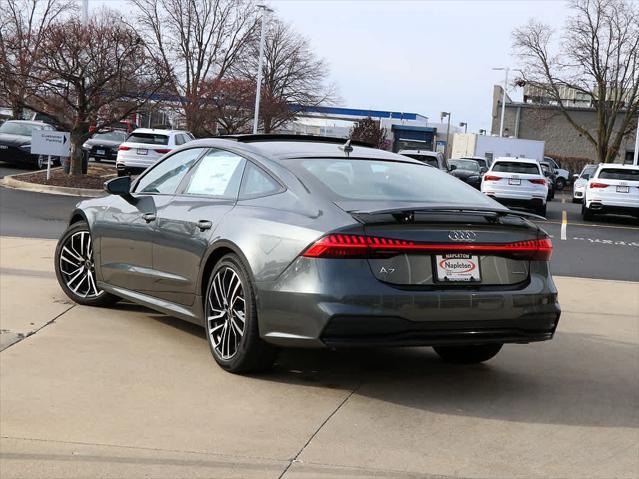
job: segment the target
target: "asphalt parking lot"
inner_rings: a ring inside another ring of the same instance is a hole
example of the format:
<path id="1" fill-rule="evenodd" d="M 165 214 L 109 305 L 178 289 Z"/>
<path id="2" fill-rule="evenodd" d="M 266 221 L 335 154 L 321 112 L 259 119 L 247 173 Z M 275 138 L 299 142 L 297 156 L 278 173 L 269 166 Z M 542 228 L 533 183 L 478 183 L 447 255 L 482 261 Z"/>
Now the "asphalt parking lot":
<path id="1" fill-rule="evenodd" d="M 639 225 L 624 219 L 607 219 L 583 225 L 578 206 L 560 198 L 550 204 L 546 228 L 556 246 L 552 263 L 563 312 L 556 338 L 546 343 L 507 346 L 495 359 L 483 365 L 456 367 L 440 362 L 430 348 L 355 350 L 282 350 L 273 373 L 244 377 L 224 373 L 212 360 L 202 328 L 123 302 L 113 309 L 93 309 L 72 304 L 58 287 L 52 265 L 54 247 L 77 198 L 0 189 L 0 325 L 3 350 L 0 354 L 0 477 L 173 477 L 231 477 L 314 478 L 318 477 L 451 478 L 639 478 L 639 288 Z"/>

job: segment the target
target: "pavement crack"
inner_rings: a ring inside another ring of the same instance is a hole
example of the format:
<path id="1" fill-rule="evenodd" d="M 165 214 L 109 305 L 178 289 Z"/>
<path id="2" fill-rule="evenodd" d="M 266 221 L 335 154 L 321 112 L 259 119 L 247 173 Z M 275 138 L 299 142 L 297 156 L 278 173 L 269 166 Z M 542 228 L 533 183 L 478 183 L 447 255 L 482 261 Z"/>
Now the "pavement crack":
<path id="1" fill-rule="evenodd" d="M 20 336 L 18 340 L 11 343 L 7 345 L 3 348 L 0 351 L 4 351 L 15 345 L 27 338 L 34 335 L 44 328 L 53 323 L 59 318 L 66 313 L 76 306 L 76 304 L 72 304 L 66 309 L 60 313 L 50 320 L 48 321 L 38 328 L 26 334 L 19 334 Z"/>
<path id="2" fill-rule="evenodd" d="M 355 387 L 349 393 L 337 406 L 324 420 L 316 429 L 306 442 L 293 458 L 289 460 L 287 465 L 278 478 L 278 479 L 282 479 L 289 469 L 293 463 L 298 462 L 299 458 L 303 452 L 317 435 L 320 431 L 341 408 L 354 394 L 361 386 L 361 383 Z"/>

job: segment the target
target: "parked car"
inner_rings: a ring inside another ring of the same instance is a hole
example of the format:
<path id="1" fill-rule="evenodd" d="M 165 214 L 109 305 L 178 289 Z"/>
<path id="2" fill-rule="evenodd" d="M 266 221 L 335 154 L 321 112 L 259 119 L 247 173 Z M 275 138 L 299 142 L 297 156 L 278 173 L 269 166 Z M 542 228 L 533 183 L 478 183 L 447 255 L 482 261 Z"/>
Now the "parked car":
<path id="1" fill-rule="evenodd" d="M 633 216 L 639 220 L 639 166 L 631 165 L 607 164 L 600 164 L 587 183 L 582 209 L 582 216 L 584 220 L 592 220 L 594 215 L 605 214 L 617 214 Z"/>
<path id="2" fill-rule="evenodd" d="M 551 201 L 554 199 L 556 186 L 557 173 L 552 164 L 545 160 L 541 160 L 540 163 L 543 173 L 547 180 L 548 188 L 548 192 L 547 201 Z"/>
<path id="3" fill-rule="evenodd" d="M 129 120 L 121 120 L 123 121 L 116 122 L 108 125 L 105 129 L 122 131 L 126 133 L 130 133 L 139 128 L 137 124 Z M 96 124 L 89 126 L 89 132 L 92 134 L 98 131 Z"/>
<path id="4" fill-rule="evenodd" d="M 448 161 L 450 166 L 454 168 L 451 174 L 457 178 L 474 187 L 480 189 L 482 176 L 486 170 L 481 167 L 477 161 L 468 159 L 452 159 Z"/>
<path id="5" fill-rule="evenodd" d="M 481 191 L 487 195 L 504 204 L 515 207 L 522 207 L 533 210 L 541 216 L 545 216 L 548 192 L 548 184 L 545 176 L 538 161 L 533 159 L 514 158 L 502 157 L 494 160 L 490 168 L 482 179 Z"/>
<path id="6" fill-rule="evenodd" d="M 118 176 L 123 176 L 135 173 L 139 173 L 153 165 L 164 155 L 170 152 L 178 146 L 188 143 L 194 139 L 193 135 L 189 131 L 175 130 L 160 130 L 139 128 L 132 132 L 122 144 L 118 148 L 118 152 L 116 161 L 116 165 Z"/>
<path id="7" fill-rule="evenodd" d="M 586 165 L 584 167 L 579 175 L 575 175 L 576 177 L 573 183 L 573 203 L 581 203 L 583 200 L 587 183 L 590 178 L 597 168 L 597 165 Z"/>
<path id="8" fill-rule="evenodd" d="M 485 168 L 484 172 L 485 171 L 487 171 L 491 164 L 491 160 L 488 159 L 483 157 L 475 156 L 469 156 L 467 157 L 462 157 L 459 159 L 464 159 L 473 160 L 477 162 L 479 164 L 480 168 Z"/>
<path id="9" fill-rule="evenodd" d="M 430 346 L 445 360 L 458 363 L 478 363 L 494 357 L 505 343 L 525 343 L 552 339 L 561 313 L 549 266 L 552 244 L 545 231 L 526 219 L 529 213 L 512 211 L 444 173 L 410 158 L 378 149 L 356 146 L 338 139 L 284 135 L 250 135 L 229 139 L 200 139 L 177 148 L 133 181 L 129 176 L 116 178 L 105 184 L 110 196 L 85 200 L 76 207 L 55 251 L 56 276 L 65 293 L 79 305 L 108 306 L 123 298 L 203 326 L 213 357 L 222 368 L 237 373 L 267 369 L 272 365 L 277 347 Z"/>
<path id="10" fill-rule="evenodd" d="M 119 130 L 107 130 L 94 133 L 90 139 L 85 142 L 82 146 L 85 155 L 97 162 L 104 160 L 110 160 L 114 161 L 117 159 L 118 149 L 120 145 L 126 140 L 127 136 L 126 132 Z"/>
<path id="11" fill-rule="evenodd" d="M 43 155 L 37 155 L 31 154 L 31 141 L 33 131 L 40 130 L 45 130 L 56 131 L 53 126 L 43 122 L 38 121 L 18 120 L 8 120 L 0 126 L 0 160 L 10 163 L 19 164 L 23 164 L 38 168 L 42 168 L 47 167 L 48 157 Z M 59 157 L 52 160 L 59 163 Z"/>
<path id="12" fill-rule="evenodd" d="M 450 172 L 451 168 L 443 154 L 439 152 L 424 150 L 401 150 L 397 153 L 410 158 L 412 158 L 439 169 L 443 171 Z"/>
<path id="13" fill-rule="evenodd" d="M 558 191 L 562 191 L 566 185 L 570 183 L 570 175 L 569 171 L 560 167 L 560 166 L 552 157 L 544 156 L 543 160 L 544 160 L 550 163 L 556 171 L 555 188 Z"/>

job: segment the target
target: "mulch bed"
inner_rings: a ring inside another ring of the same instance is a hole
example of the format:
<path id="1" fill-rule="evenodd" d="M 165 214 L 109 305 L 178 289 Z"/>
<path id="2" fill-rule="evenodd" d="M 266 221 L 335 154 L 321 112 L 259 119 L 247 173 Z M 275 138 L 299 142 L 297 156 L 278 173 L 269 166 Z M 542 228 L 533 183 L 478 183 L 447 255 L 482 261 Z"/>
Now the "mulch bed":
<path id="1" fill-rule="evenodd" d="M 42 170 L 37 172 L 21 175 L 16 178 L 22 181 L 38 184 L 76 188 L 95 189 L 103 189 L 104 183 L 110 179 L 114 178 L 118 175 L 113 167 L 89 165 L 87 175 L 73 176 L 65 174 L 62 168 L 57 168 L 51 171 L 51 176 L 50 180 L 46 181 L 46 170 Z"/>

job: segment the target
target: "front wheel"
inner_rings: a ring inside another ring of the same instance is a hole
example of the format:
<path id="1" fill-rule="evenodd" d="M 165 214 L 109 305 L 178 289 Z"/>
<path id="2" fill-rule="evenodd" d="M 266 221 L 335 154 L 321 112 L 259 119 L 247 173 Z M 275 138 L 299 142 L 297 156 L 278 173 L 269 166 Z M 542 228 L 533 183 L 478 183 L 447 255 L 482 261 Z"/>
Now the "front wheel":
<path id="1" fill-rule="evenodd" d="M 263 371 L 271 368 L 275 358 L 275 348 L 260 339 L 254 288 L 246 269 L 238 256 L 234 254 L 228 254 L 217 263 L 210 277 L 205 300 L 205 324 L 207 337 L 212 354 L 217 363 L 226 370 L 233 373 L 245 373 Z"/>
<path id="2" fill-rule="evenodd" d="M 446 362 L 457 364 L 474 364 L 483 362 L 489 360 L 498 354 L 503 345 L 501 344 L 488 344 L 486 345 L 449 346 L 440 346 L 434 347 L 435 352 Z"/>
<path id="3" fill-rule="evenodd" d="M 91 233 L 86 222 L 82 221 L 73 224 L 67 229 L 58 242 L 55 253 L 55 270 L 58 281 L 65 294 L 76 303 L 91 306 L 109 306 L 117 302 L 119 298 L 98 288 L 96 280 Z"/>

